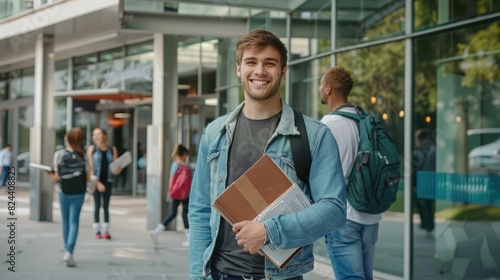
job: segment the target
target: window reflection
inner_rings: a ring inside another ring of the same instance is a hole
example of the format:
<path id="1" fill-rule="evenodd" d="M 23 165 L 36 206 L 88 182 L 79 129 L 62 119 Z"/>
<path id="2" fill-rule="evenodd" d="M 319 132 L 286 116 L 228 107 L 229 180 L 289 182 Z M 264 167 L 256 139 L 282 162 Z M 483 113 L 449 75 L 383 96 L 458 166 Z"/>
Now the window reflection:
<path id="1" fill-rule="evenodd" d="M 79 90 L 88 89 L 92 89 L 96 87 L 96 67 L 95 63 L 97 62 L 97 56 L 98 55 L 94 54 L 87 55 L 73 58 L 73 89 Z"/>
<path id="2" fill-rule="evenodd" d="M 57 91 L 64 91 L 68 90 L 67 86 L 68 82 L 68 60 L 63 60 L 55 62 L 54 77 L 54 90 Z"/>
<path id="3" fill-rule="evenodd" d="M 416 172 L 415 199 L 431 199 L 436 201 L 435 211 L 435 229 L 429 233 L 420 229 L 422 221 L 418 215 L 414 215 L 414 244 L 425 244 L 425 247 L 414 246 L 415 276 L 420 279 L 485 279 L 500 275 L 500 267 L 496 264 L 500 256 L 500 236 L 497 224 L 500 219 L 500 161 L 498 155 L 500 132 L 500 116 L 498 112 L 500 105 L 500 75 L 498 64 L 500 58 L 497 40 L 500 36 L 499 22 L 494 22 L 415 39 L 414 121 L 416 129 L 425 128 L 431 130 L 436 146 L 436 166 L 434 170 Z"/>
<path id="4" fill-rule="evenodd" d="M 337 57 L 337 65 L 345 68 L 350 71 L 354 81 L 354 86 L 349 96 L 350 102 L 361 106 L 370 113 L 378 116 L 397 145 L 398 152 L 402 157 L 404 147 L 403 124 L 404 110 L 404 41 L 390 43 L 341 53 Z M 404 258 L 403 252 L 404 236 L 404 178 L 400 182 L 397 200 L 384 214 L 379 226 L 379 238 L 376 245 L 374 266 L 374 270 L 394 275 L 403 276 Z"/>
<path id="5" fill-rule="evenodd" d="M 34 68 L 33 67 L 29 68 L 23 69 L 10 72 L 10 88 L 9 90 L 10 98 L 14 99 L 25 98 L 34 96 Z"/>
<path id="6" fill-rule="evenodd" d="M 178 64 L 179 92 L 181 96 L 195 96 L 201 94 L 213 94 L 215 91 L 215 87 L 218 53 L 217 45 L 219 41 L 216 39 L 200 37 L 196 38 L 193 38 L 179 42 L 178 47 Z"/>
<path id="7" fill-rule="evenodd" d="M 416 30 L 435 26 L 475 17 L 481 15 L 500 11 L 500 1 L 482 0 L 448 0 L 444 1 L 432 0 L 414 0 L 414 26 Z"/>
<path id="8" fill-rule="evenodd" d="M 383 0 L 379 1 L 363 0 L 358 1 L 346 0 L 338 0 L 337 3 L 337 48 L 353 45 L 364 42 L 372 41 L 397 35 L 403 34 L 405 29 L 405 0 Z"/>
<path id="9" fill-rule="evenodd" d="M 0 100 L 4 100 L 9 98 L 8 93 L 8 84 L 9 86 L 8 79 L 8 74 L 6 73 L 1 73 L 0 76 Z"/>
<path id="10" fill-rule="evenodd" d="M 29 182 L 29 166 L 30 162 L 29 151 L 30 129 L 33 125 L 33 106 L 29 106 L 27 107 L 19 108 L 18 113 L 18 119 L 17 121 L 19 141 L 18 143 L 17 168 L 19 175 L 20 176 L 16 179 L 20 182 Z"/>
<path id="11" fill-rule="evenodd" d="M 290 60 L 313 55 L 331 50 L 331 1 L 319 0 L 321 1 L 309 1 L 295 11 L 291 13 L 291 39 Z"/>
<path id="12" fill-rule="evenodd" d="M 66 98 L 59 98 L 61 99 L 57 99 L 54 101 L 54 105 L 53 118 L 54 118 L 53 125 L 54 126 L 56 139 L 55 138 L 56 150 L 59 148 L 64 147 L 64 138 L 66 131 L 66 124 L 67 114 L 66 107 L 67 101 L 66 103 Z"/>
<path id="13" fill-rule="evenodd" d="M 124 0 L 124 10 L 127 12 L 138 12 L 161 13 L 169 14 L 173 13 L 182 15 L 186 15 L 209 16 L 222 18 L 225 17 L 244 17 L 248 16 L 251 10 L 250 9 L 238 7 L 238 5 L 232 6 L 228 5 L 233 1 L 217 1 L 213 3 L 202 4 L 198 3 L 180 3 L 173 1 L 152 1 L 130 0 Z M 238 2 L 232 3 L 237 4 Z"/>
<path id="14" fill-rule="evenodd" d="M 123 48 L 117 48 L 109 50 L 98 53 L 98 60 L 96 72 L 97 78 L 97 88 L 118 88 L 122 89 L 123 87 L 122 83 L 124 79 L 125 75 L 124 71 Z"/>

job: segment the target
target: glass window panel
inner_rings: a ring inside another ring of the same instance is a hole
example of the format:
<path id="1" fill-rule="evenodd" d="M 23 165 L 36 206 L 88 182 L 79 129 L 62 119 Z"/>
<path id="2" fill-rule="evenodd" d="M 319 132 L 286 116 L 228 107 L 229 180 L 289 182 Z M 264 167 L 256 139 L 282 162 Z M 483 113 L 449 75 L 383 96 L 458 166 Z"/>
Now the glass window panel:
<path id="1" fill-rule="evenodd" d="M 289 101 L 290 105 L 300 110 L 304 114 L 312 117 L 318 119 L 322 116 L 321 113 L 326 113 L 328 109 L 323 109 L 322 107 L 327 105 L 320 105 L 319 89 L 319 82 L 323 73 L 327 71 L 331 64 L 331 58 L 329 56 L 323 58 L 310 61 L 291 66 L 288 67 L 290 82 L 290 96 Z"/>
<path id="2" fill-rule="evenodd" d="M 80 89 L 92 89 L 96 88 L 96 68 L 97 56 L 98 55 L 94 54 L 87 55 L 73 58 L 73 89 L 77 90 Z"/>
<path id="3" fill-rule="evenodd" d="M 8 0 L 2 0 L 4 1 L 0 1 L 0 19 L 11 16 L 32 8 L 34 2 L 30 1 Z"/>
<path id="4" fill-rule="evenodd" d="M 126 78 L 123 71 L 124 67 L 123 52 L 123 48 L 116 48 L 114 49 L 108 50 L 100 52 L 98 54 L 99 61 L 96 66 L 97 88 L 125 88 L 123 83 Z"/>
<path id="5" fill-rule="evenodd" d="M 145 53 L 153 52 L 154 49 L 152 41 L 146 41 L 148 42 L 144 42 L 127 46 L 126 49 L 126 56 L 132 56 L 140 54 Z"/>
<path id="6" fill-rule="evenodd" d="M 201 51 L 200 44 L 201 38 L 198 37 L 189 39 L 179 42 L 178 49 L 178 71 L 179 85 L 186 85 L 185 89 L 182 89 L 178 92 L 182 95 L 198 95 L 198 86 L 198 74 L 200 61 L 201 57 L 200 58 Z"/>
<path id="7" fill-rule="evenodd" d="M 29 106 L 20 108 L 19 107 L 17 123 L 18 127 L 18 149 L 17 162 L 19 170 L 26 170 L 25 174 L 20 172 L 19 171 L 18 182 L 29 182 L 29 168 L 30 160 L 29 153 L 30 131 L 30 127 L 32 127 L 34 118 L 33 111 L 33 106 Z"/>
<path id="8" fill-rule="evenodd" d="M 249 23 L 250 25 L 250 30 L 257 29 L 266 29 L 267 25 L 266 19 L 267 17 L 267 13 L 266 11 L 262 11 L 259 13 L 255 13 L 251 15 Z"/>
<path id="9" fill-rule="evenodd" d="M 404 112 L 404 41 L 398 41 L 381 45 L 339 53 L 337 57 L 337 65 L 345 68 L 350 71 L 354 81 L 354 86 L 349 96 L 349 102 L 360 105 L 372 114 L 377 115 L 397 145 L 399 154 L 403 156 L 404 142 L 404 124 L 403 120 Z M 379 238 L 377 242 L 375 253 L 374 270 L 392 275 L 403 276 L 404 256 L 403 252 L 404 236 L 403 218 L 389 219 L 384 217 L 379 224 Z M 396 201 L 384 215 L 394 217 L 402 217 L 404 210 L 404 180 L 400 180 L 399 193 Z"/>
<path id="10" fill-rule="evenodd" d="M 201 86 L 202 90 L 202 94 L 215 94 L 216 82 L 217 65 L 218 57 L 218 40 L 216 39 L 211 40 L 207 39 L 203 39 L 207 41 L 201 42 L 201 47 L 202 55 L 201 59 L 202 75 Z"/>
<path id="11" fill-rule="evenodd" d="M 141 93 L 151 93 L 153 84 L 153 64 L 154 52 L 139 52 L 138 54 L 127 56 L 125 59 L 125 68 L 124 73 L 128 73 L 124 82 L 124 87 L 126 91 L 136 92 Z"/>
<path id="12" fill-rule="evenodd" d="M 444 1 L 438 0 L 414 0 L 414 28 L 417 30 L 458 21 L 479 16 L 482 15 L 500 11 L 500 1 L 488 0 L 448 0 Z"/>
<path id="13" fill-rule="evenodd" d="M 306 5 L 291 13 L 291 46 L 289 51 L 290 60 L 296 59 L 313 55 L 331 50 L 331 5 L 330 1 L 322 0 L 320 1 L 313 1 L 306 3 Z"/>
<path id="14" fill-rule="evenodd" d="M 10 72 L 10 86 L 9 90 L 10 96 L 13 99 L 25 98 L 34 96 L 34 68 L 28 68 L 24 69 Z"/>
<path id="15" fill-rule="evenodd" d="M 65 91 L 67 90 L 69 70 L 68 69 L 68 60 L 63 60 L 55 62 L 54 77 L 54 90 L 57 91 Z"/>
<path id="16" fill-rule="evenodd" d="M 59 98 L 54 101 L 54 105 L 53 124 L 55 131 L 55 138 L 56 150 L 64 147 L 64 138 L 66 131 L 66 126 L 67 114 L 66 107 L 67 105 L 66 98 Z"/>
<path id="17" fill-rule="evenodd" d="M 4 73 L 0 74 L 0 100 L 5 100 L 9 98 L 8 91 L 9 80 L 8 79 L 9 75 L 7 73 Z"/>
<path id="18" fill-rule="evenodd" d="M 337 38 L 337 48 L 344 47 L 394 36 L 404 34 L 405 26 L 405 0 L 378 0 L 380 1 L 364 0 L 355 1 L 349 0 L 338 0 L 336 9 L 337 15 L 337 26 L 336 30 Z"/>
<path id="19" fill-rule="evenodd" d="M 123 57 L 123 48 L 117 48 L 113 49 L 104 51 L 98 53 L 99 61 L 100 62 L 104 62 L 113 61 L 119 59 Z"/>
<path id="20" fill-rule="evenodd" d="M 185 3 L 189 1 L 186 1 L 179 3 L 171 1 L 153 1 L 131 0 L 124 0 L 124 8 L 125 12 L 139 12 L 162 13 L 169 14 L 174 13 L 184 15 L 188 15 L 209 16 L 221 18 L 226 17 L 247 17 L 251 9 L 238 7 L 237 3 L 232 3 L 236 5 L 230 6 L 231 1 L 226 2 L 222 1 L 214 3 L 200 4 L 202 3 Z"/>
<path id="21" fill-rule="evenodd" d="M 103 62 L 99 62 L 96 66 L 97 88 L 107 89 L 112 88 L 124 89 L 125 85 L 124 83 L 128 76 L 135 75 L 134 71 L 127 73 L 123 70 L 125 62 L 124 59 L 117 59 Z"/>
<path id="22" fill-rule="evenodd" d="M 15 99 L 20 93 L 22 89 L 21 88 L 22 83 L 21 82 L 21 77 L 22 73 L 21 70 L 14 70 L 16 71 L 11 71 L 9 74 L 9 91 L 11 96 Z"/>
<path id="23" fill-rule="evenodd" d="M 74 57 L 73 60 L 73 66 L 77 67 L 81 66 L 85 66 L 95 64 L 97 61 L 97 57 L 95 53 L 91 54 L 78 57 Z"/>
<path id="24" fill-rule="evenodd" d="M 412 182 L 417 203 L 413 220 L 414 224 L 413 249 L 415 278 L 442 279 L 486 279 L 500 276 L 500 267 L 496 264 L 500 258 L 500 236 L 498 228 L 500 217 L 500 155 L 500 114 L 500 64 L 500 21 L 485 23 L 418 38 L 414 42 L 415 75 L 414 80 L 414 129 L 428 129 L 436 149 L 436 163 L 430 168 L 420 168 L 423 155 L 416 150 L 413 162 L 416 172 Z M 426 219 L 425 212 L 419 212 L 427 209 L 431 218 Z M 434 220 L 434 230 L 427 225 Z"/>

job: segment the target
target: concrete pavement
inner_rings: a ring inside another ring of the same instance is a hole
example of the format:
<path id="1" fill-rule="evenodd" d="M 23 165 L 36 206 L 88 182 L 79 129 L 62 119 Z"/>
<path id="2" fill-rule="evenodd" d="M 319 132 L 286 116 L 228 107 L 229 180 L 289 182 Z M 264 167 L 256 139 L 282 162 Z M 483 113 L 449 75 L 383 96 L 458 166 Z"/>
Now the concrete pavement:
<path id="1" fill-rule="evenodd" d="M 80 220 L 80 230 L 74 254 L 76 267 L 70 268 L 66 267 L 62 259 L 64 253 L 61 230 L 59 206 L 57 202 L 57 194 L 53 205 L 53 222 L 38 222 L 29 220 L 29 197 L 28 188 L 16 190 L 15 220 L 10 220 L 7 193 L 0 193 L 0 279 L 10 280 L 22 279 L 39 280 L 54 280 L 65 279 L 78 280 L 82 279 L 102 280 L 144 280 L 169 279 L 173 280 L 188 279 L 188 265 L 187 248 L 181 245 L 185 240 L 180 215 L 177 222 L 179 226 L 179 230 L 162 232 L 158 246 L 152 243 L 146 229 L 146 201 L 144 197 L 136 198 L 126 195 L 113 195 L 110 204 L 110 232 L 112 240 L 96 240 L 91 226 L 93 219 L 93 201 L 90 197 L 84 204 Z M 330 265 L 317 262 L 316 270 L 304 276 L 308 280 L 321 279 L 333 279 Z M 15 236 L 15 255 L 10 251 L 9 237 Z M 11 231 L 7 225 L 15 221 L 15 230 Z M 9 270 L 15 264 L 15 273 Z M 13 258 L 16 263 L 10 262 Z"/>

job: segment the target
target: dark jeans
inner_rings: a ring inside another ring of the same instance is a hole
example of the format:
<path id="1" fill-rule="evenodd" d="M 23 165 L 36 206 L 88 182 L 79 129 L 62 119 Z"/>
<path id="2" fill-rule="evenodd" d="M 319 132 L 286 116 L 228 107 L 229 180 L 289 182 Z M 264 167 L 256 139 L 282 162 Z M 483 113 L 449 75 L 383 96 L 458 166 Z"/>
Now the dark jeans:
<path id="1" fill-rule="evenodd" d="M 241 280 L 245 279 L 250 280 L 261 280 L 261 279 L 250 277 L 236 275 L 232 275 L 221 272 L 214 267 L 212 265 L 211 270 L 211 275 L 213 280 Z M 298 276 L 294 277 L 285 279 L 286 280 L 303 280 L 303 276 Z M 261 278 L 264 279 L 266 278 Z"/>
<path id="2" fill-rule="evenodd" d="M 10 166 L 2 166 L 2 185 L 0 187 L 6 187 L 8 177 L 9 173 L 9 170 Z"/>
<path id="3" fill-rule="evenodd" d="M 109 183 L 105 183 L 106 191 L 102 193 L 97 190 L 93 193 L 94 201 L 94 222 L 99 224 L 100 218 L 101 196 L 102 198 L 102 205 L 104 212 L 104 221 L 105 223 L 109 223 L 109 203 L 112 191 L 112 183 L 107 182 Z"/>
<path id="4" fill-rule="evenodd" d="M 434 217 L 435 209 L 435 200 L 427 199 L 423 199 L 417 198 L 416 201 L 416 207 L 421 219 L 421 223 L 420 227 L 425 230 L 429 232 L 433 231 L 435 227 L 435 221 Z"/>
<path id="5" fill-rule="evenodd" d="M 187 199 L 183 201 L 174 199 L 172 201 L 172 205 L 170 213 L 167 217 L 166 216 L 162 222 L 162 223 L 165 227 L 177 216 L 177 212 L 178 206 L 182 203 L 183 210 L 182 212 L 182 216 L 184 224 L 184 229 L 189 229 L 188 212 L 189 198 L 187 198 Z"/>

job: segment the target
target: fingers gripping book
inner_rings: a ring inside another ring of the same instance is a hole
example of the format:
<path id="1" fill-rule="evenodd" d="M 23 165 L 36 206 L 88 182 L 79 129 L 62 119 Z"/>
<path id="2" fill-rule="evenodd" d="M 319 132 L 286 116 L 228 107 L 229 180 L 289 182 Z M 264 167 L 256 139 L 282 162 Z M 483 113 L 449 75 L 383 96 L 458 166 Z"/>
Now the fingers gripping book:
<path id="1" fill-rule="evenodd" d="M 265 154 L 239 178 L 224 191 L 211 205 L 232 225 L 235 223 L 246 220 L 255 221 L 263 221 L 278 215 L 284 215 L 296 213 L 310 206 L 311 204 L 309 199 L 296 183 L 292 182 L 280 168 L 269 156 Z M 272 243 L 263 247 L 260 253 L 264 255 L 268 260 L 281 269 L 283 269 L 287 264 L 302 248 L 288 249 L 282 249 Z"/>

